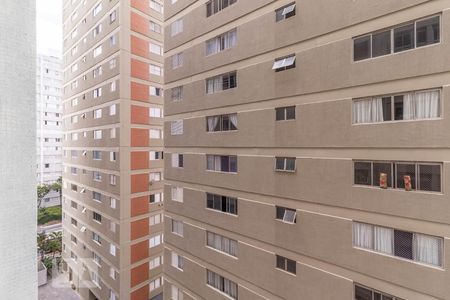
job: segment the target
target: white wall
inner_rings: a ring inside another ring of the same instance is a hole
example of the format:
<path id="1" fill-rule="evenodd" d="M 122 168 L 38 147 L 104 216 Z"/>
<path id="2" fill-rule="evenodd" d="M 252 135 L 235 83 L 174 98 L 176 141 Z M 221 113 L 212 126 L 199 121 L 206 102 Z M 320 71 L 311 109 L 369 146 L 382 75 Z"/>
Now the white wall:
<path id="1" fill-rule="evenodd" d="M 36 104 L 35 99 L 36 91 L 35 24 L 35 0 L 1 0 L 0 21 L 0 161 L 0 299 L 25 299 L 33 300 L 37 299 L 36 217 Z"/>

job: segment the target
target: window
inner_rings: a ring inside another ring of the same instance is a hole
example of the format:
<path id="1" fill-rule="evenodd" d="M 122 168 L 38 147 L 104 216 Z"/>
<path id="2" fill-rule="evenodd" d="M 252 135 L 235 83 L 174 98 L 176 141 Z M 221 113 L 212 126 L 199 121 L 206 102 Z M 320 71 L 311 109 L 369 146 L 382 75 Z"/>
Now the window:
<path id="1" fill-rule="evenodd" d="M 101 54 L 102 52 L 102 47 L 101 45 L 99 46 L 93 50 L 93 56 L 94 58 Z"/>
<path id="2" fill-rule="evenodd" d="M 78 98 L 76 98 L 72 100 L 71 103 L 72 107 L 74 107 L 78 105 Z"/>
<path id="3" fill-rule="evenodd" d="M 150 64 L 150 72 L 149 70 L 150 74 L 152 74 L 157 76 L 161 76 L 162 74 L 162 68 L 159 66 L 155 66 L 157 65 Z"/>
<path id="4" fill-rule="evenodd" d="M 149 177 L 150 181 L 150 183 L 155 182 L 161 181 L 162 179 L 162 173 L 160 172 L 151 172 Z"/>
<path id="5" fill-rule="evenodd" d="M 179 202 L 183 202 L 183 188 L 181 187 L 172 187 L 171 190 L 172 197 L 170 198 L 174 201 Z"/>
<path id="6" fill-rule="evenodd" d="M 441 117 L 441 90 L 426 90 L 422 91 L 411 92 L 394 95 L 389 95 L 353 100 L 353 124 L 359 124 L 376 123 L 393 121 L 410 120 L 433 119 Z"/>
<path id="7" fill-rule="evenodd" d="M 110 131 L 110 138 L 112 139 L 116 138 L 116 128 L 111 128 Z"/>
<path id="8" fill-rule="evenodd" d="M 276 22 L 278 22 L 284 20 L 293 16 L 295 16 L 296 12 L 295 10 L 296 6 L 296 3 L 292 3 L 278 9 L 275 11 L 276 17 Z"/>
<path id="9" fill-rule="evenodd" d="M 78 206 L 77 202 L 71 201 L 71 207 L 75 209 L 76 210 Z"/>
<path id="10" fill-rule="evenodd" d="M 207 131 L 209 132 L 213 132 L 230 131 L 237 130 L 237 126 L 238 122 L 237 114 L 230 114 L 226 115 L 212 116 L 206 118 L 207 122 Z"/>
<path id="11" fill-rule="evenodd" d="M 112 46 L 116 45 L 117 41 L 117 39 L 116 35 L 111 35 L 109 38 L 109 42 L 110 46 Z"/>
<path id="12" fill-rule="evenodd" d="M 372 186 L 384 188 L 395 188 L 399 189 L 412 190 L 436 192 L 441 192 L 441 171 L 442 165 L 435 163 L 392 162 L 386 162 L 354 161 L 354 184 Z"/>
<path id="13" fill-rule="evenodd" d="M 183 292 L 179 288 L 172 284 L 171 289 L 171 300 L 183 300 Z"/>
<path id="14" fill-rule="evenodd" d="M 238 199 L 233 197 L 224 196 L 215 194 L 207 193 L 206 195 L 207 200 L 206 207 L 214 210 L 232 214 L 237 215 L 238 213 Z"/>
<path id="15" fill-rule="evenodd" d="M 78 64 L 74 64 L 73 66 L 72 64 L 71 71 L 72 73 L 77 71 L 78 69 Z"/>
<path id="16" fill-rule="evenodd" d="M 72 243 L 77 244 L 77 240 L 76 236 L 72 235 L 71 236 L 71 241 Z"/>
<path id="17" fill-rule="evenodd" d="M 163 151 L 151 151 L 149 152 L 150 154 L 150 158 L 148 159 L 153 160 L 159 160 L 163 159 Z"/>
<path id="18" fill-rule="evenodd" d="M 75 192 L 77 192 L 77 185 L 73 184 L 71 184 L 71 190 Z"/>
<path id="19" fill-rule="evenodd" d="M 172 59 L 172 69 L 175 69 L 183 66 L 183 53 L 178 53 L 174 55 L 173 54 L 171 61 Z"/>
<path id="20" fill-rule="evenodd" d="M 151 238 L 150 237 L 149 244 L 149 248 L 152 248 L 157 246 L 161 244 L 161 235 L 156 235 L 158 236 L 155 236 Z"/>
<path id="21" fill-rule="evenodd" d="M 154 0 L 150 0 L 150 8 L 151 8 L 156 11 L 160 13 L 164 12 L 163 11 L 163 5 L 160 3 Z"/>
<path id="22" fill-rule="evenodd" d="M 100 283 L 101 281 L 99 276 L 98 273 L 94 272 L 91 272 L 91 278 L 93 283 L 98 287 L 100 287 Z"/>
<path id="23" fill-rule="evenodd" d="M 115 21 L 117 17 L 117 13 L 115 9 L 114 11 L 110 13 L 109 17 L 110 21 L 110 24 L 114 22 Z"/>
<path id="24" fill-rule="evenodd" d="M 114 104 L 110 106 L 109 109 L 109 115 L 111 116 L 116 115 L 116 104 Z"/>
<path id="25" fill-rule="evenodd" d="M 283 71 L 289 69 L 295 68 L 295 66 L 296 56 L 294 55 L 284 57 L 275 59 L 275 61 L 272 68 L 274 70 L 277 72 Z"/>
<path id="26" fill-rule="evenodd" d="M 112 69 L 116 67 L 117 60 L 115 59 L 117 58 L 114 58 L 109 61 L 109 65 L 110 69 Z"/>
<path id="27" fill-rule="evenodd" d="M 275 169 L 276 171 L 280 171 L 295 172 L 296 168 L 296 158 L 280 157 L 276 157 L 276 164 Z"/>
<path id="28" fill-rule="evenodd" d="M 280 269 L 293 274 L 296 274 L 296 261 L 292 260 L 282 256 L 276 255 L 276 268 Z"/>
<path id="29" fill-rule="evenodd" d="M 71 251 L 71 259 L 76 263 L 78 258 L 76 254 L 75 253 Z"/>
<path id="30" fill-rule="evenodd" d="M 295 106 L 291 106 L 289 107 L 283 107 L 277 108 L 275 109 L 276 115 L 276 121 L 293 120 L 295 120 L 296 116 L 296 108 Z"/>
<path id="31" fill-rule="evenodd" d="M 95 37 L 101 32 L 102 28 L 102 24 L 98 24 L 95 28 L 94 26 L 93 32 L 93 36 Z"/>
<path id="32" fill-rule="evenodd" d="M 206 55 L 212 55 L 233 47 L 237 44 L 237 31 L 238 30 L 234 29 L 228 32 L 227 32 L 207 41 L 206 42 Z"/>
<path id="33" fill-rule="evenodd" d="M 102 176 L 100 172 L 98 171 L 93 171 L 93 180 L 96 181 L 100 182 L 102 180 Z"/>
<path id="34" fill-rule="evenodd" d="M 78 133 L 72 133 L 71 136 L 72 141 L 77 141 L 78 139 Z"/>
<path id="35" fill-rule="evenodd" d="M 232 72 L 230 73 L 224 74 L 207 79 L 206 80 L 206 92 L 207 94 L 211 94 L 230 89 L 238 87 L 237 86 L 237 74 L 236 72 Z"/>
<path id="36" fill-rule="evenodd" d="M 401 299 L 393 296 L 373 289 L 361 286 L 362 285 L 355 284 L 355 300 L 403 300 Z"/>
<path id="37" fill-rule="evenodd" d="M 95 130 L 93 131 L 94 137 L 94 139 L 102 139 L 102 130 Z"/>
<path id="38" fill-rule="evenodd" d="M 162 193 L 156 193 L 158 194 L 153 194 L 149 196 L 149 202 L 152 203 L 160 203 L 162 201 L 163 197 L 162 198 Z"/>
<path id="39" fill-rule="evenodd" d="M 93 15 L 94 17 L 100 13 L 102 9 L 102 3 L 100 2 L 93 10 Z"/>
<path id="40" fill-rule="evenodd" d="M 172 37 L 182 32 L 183 32 L 183 19 L 181 19 L 174 21 L 171 25 L 171 35 Z"/>
<path id="41" fill-rule="evenodd" d="M 109 274 L 111 278 L 115 280 L 116 278 L 116 274 L 115 270 L 111 267 L 110 266 L 110 270 Z"/>
<path id="42" fill-rule="evenodd" d="M 158 55 L 162 55 L 163 51 L 162 52 L 162 47 L 160 45 L 156 44 L 150 43 L 149 50 L 150 52 Z"/>
<path id="43" fill-rule="evenodd" d="M 101 239 L 99 235 L 97 233 L 93 232 L 92 234 L 93 236 L 93 240 L 99 244 L 101 244 Z"/>
<path id="44" fill-rule="evenodd" d="M 117 200 L 114 198 L 110 198 L 110 207 L 114 209 L 116 208 L 117 204 Z"/>
<path id="45" fill-rule="evenodd" d="M 102 109 L 97 109 L 93 111 L 93 117 L 94 119 L 98 119 L 102 117 Z"/>
<path id="46" fill-rule="evenodd" d="M 149 222 L 150 226 L 153 226 L 161 223 L 161 214 L 157 214 L 149 217 Z"/>
<path id="47" fill-rule="evenodd" d="M 111 175 L 109 175 L 110 179 L 110 185 L 116 185 L 117 183 L 117 179 L 116 175 L 109 174 Z"/>
<path id="48" fill-rule="evenodd" d="M 78 116 L 72 116 L 71 119 L 71 123 L 73 124 L 78 123 Z"/>
<path id="49" fill-rule="evenodd" d="M 158 96 L 158 97 L 162 96 L 163 90 L 162 88 L 153 86 L 150 86 L 150 90 L 149 88 L 150 94 L 152 96 Z"/>
<path id="50" fill-rule="evenodd" d="M 110 249 L 109 251 L 112 256 L 116 256 L 116 249 L 115 245 L 111 244 L 110 245 Z"/>
<path id="51" fill-rule="evenodd" d="M 176 253 L 172 251 L 172 256 L 171 254 L 172 262 L 172 266 L 180 270 L 183 270 L 184 266 L 184 258 Z"/>
<path id="52" fill-rule="evenodd" d="M 425 19 L 411 22 L 403 25 L 358 37 L 353 39 L 354 46 L 353 57 L 354 61 L 358 61 L 404 51 L 441 42 L 440 41 L 440 16 L 435 16 Z"/>
<path id="53" fill-rule="evenodd" d="M 162 280 L 161 278 L 157 278 L 153 280 L 152 280 L 149 285 L 150 292 L 151 291 L 152 291 L 159 288 L 161 286 Z"/>
<path id="54" fill-rule="evenodd" d="M 212 171 L 220 172 L 237 173 L 237 156 L 212 155 L 208 155 L 206 156 L 207 160 L 207 170 Z"/>
<path id="55" fill-rule="evenodd" d="M 102 88 L 100 87 L 101 88 L 97 88 L 93 90 L 93 98 L 97 98 L 102 96 Z"/>
<path id="56" fill-rule="evenodd" d="M 171 122 L 171 135 L 182 135 L 183 133 L 183 120 L 176 120 Z"/>
<path id="57" fill-rule="evenodd" d="M 173 220 L 172 218 L 172 233 L 173 233 L 182 237 L 183 237 L 183 222 L 178 220 Z"/>
<path id="58" fill-rule="evenodd" d="M 171 155 L 172 161 L 172 167 L 177 168 L 183 168 L 184 158 L 183 154 L 172 153 Z"/>
<path id="59" fill-rule="evenodd" d="M 151 107 L 149 111 L 150 117 L 158 118 L 162 118 L 163 117 L 162 110 L 161 108 L 157 108 Z"/>
<path id="60" fill-rule="evenodd" d="M 92 199 L 96 201 L 101 202 L 101 193 L 93 191 L 92 194 Z"/>
<path id="61" fill-rule="evenodd" d="M 71 218 L 71 224 L 76 227 L 77 227 L 77 220 L 73 218 Z"/>
<path id="62" fill-rule="evenodd" d="M 362 223 L 353 222 L 353 246 L 366 249 L 385 254 L 407 259 L 430 265 L 438 266 L 442 266 L 443 239 L 439 237 L 403 231 L 395 229 Z"/>
<path id="63" fill-rule="evenodd" d="M 155 259 L 150 260 L 149 264 L 149 268 L 150 270 L 154 269 L 158 267 L 162 264 L 162 256 L 158 256 L 158 257 L 153 258 Z"/>
<path id="64" fill-rule="evenodd" d="M 95 150 L 93 150 L 93 160 L 101 160 L 102 158 L 101 151 Z"/>
<path id="65" fill-rule="evenodd" d="M 238 299 L 238 288 L 237 284 L 230 280 L 216 273 L 209 270 L 207 270 L 207 284 L 217 290 L 228 295 L 229 296 L 234 299 Z"/>
<path id="66" fill-rule="evenodd" d="M 101 266 L 101 258 L 97 253 L 93 252 L 92 251 L 93 255 L 93 259 L 94 263 L 95 263 L 99 266 Z"/>
<path id="67" fill-rule="evenodd" d="M 115 162 L 117 158 L 116 155 L 117 157 L 117 153 L 112 151 L 110 153 L 110 160 L 111 162 Z"/>
<path id="68" fill-rule="evenodd" d="M 211 232 L 207 232 L 207 246 L 208 246 L 217 250 L 221 252 L 223 252 L 232 256 L 237 257 L 238 242 L 235 240 L 230 239 L 226 237 Z"/>
<path id="69" fill-rule="evenodd" d="M 183 98 L 183 88 L 182 86 L 178 86 L 171 89 L 171 100 L 175 102 L 181 101 Z"/>
<path id="70" fill-rule="evenodd" d="M 283 221 L 285 223 L 292 224 L 296 223 L 296 210 L 288 208 L 276 206 L 276 219 Z"/>
<path id="71" fill-rule="evenodd" d="M 110 90 L 111 92 L 115 92 L 116 90 L 116 81 L 114 81 L 110 83 Z"/>
<path id="72" fill-rule="evenodd" d="M 150 21 L 150 30 L 156 33 L 161 33 L 161 25 L 158 24 L 152 21 Z"/>
<path id="73" fill-rule="evenodd" d="M 209 17 L 214 14 L 215 14 L 224 9 L 236 3 L 238 1 L 236 0 L 211 0 L 206 3 L 206 16 Z"/>

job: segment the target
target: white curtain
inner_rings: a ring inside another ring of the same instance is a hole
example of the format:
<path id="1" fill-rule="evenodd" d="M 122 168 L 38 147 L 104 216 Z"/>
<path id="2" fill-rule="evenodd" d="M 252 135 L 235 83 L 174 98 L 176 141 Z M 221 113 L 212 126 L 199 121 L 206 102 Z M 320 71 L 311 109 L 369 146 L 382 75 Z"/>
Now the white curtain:
<path id="1" fill-rule="evenodd" d="M 226 252 L 229 253 L 230 251 L 230 240 L 227 238 L 223 238 L 222 241 L 222 247 L 221 249 Z"/>
<path id="2" fill-rule="evenodd" d="M 211 131 L 215 131 L 215 129 L 219 121 L 219 117 L 218 116 L 214 116 L 212 117 L 208 117 L 207 122 L 208 127 L 208 131 L 213 132 Z"/>
<path id="3" fill-rule="evenodd" d="M 237 242 L 233 240 L 230 240 L 230 254 L 234 256 L 237 256 Z"/>
<path id="4" fill-rule="evenodd" d="M 419 234 L 414 235 L 415 240 L 414 251 L 415 260 L 421 262 L 437 266 L 441 266 L 441 259 L 442 239 L 436 237 Z"/>
<path id="5" fill-rule="evenodd" d="M 207 170 L 214 170 L 214 156 L 212 155 L 207 155 Z"/>
<path id="6" fill-rule="evenodd" d="M 353 102 L 353 117 L 354 123 L 368 123 L 383 122 L 383 111 L 382 98 L 371 98 L 369 99 L 359 100 Z"/>
<path id="7" fill-rule="evenodd" d="M 171 135 L 179 135 L 183 134 L 183 120 L 178 120 L 176 121 L 172 121 L 171 124 Z"/>
<path id="8" fill-rule="evenodd" d="M 393 230 L 388 228 L 381 227 L 375 226 L 374 229 L 374 250 L 377 251 L 384 253 L 391 254 L 393 253 Z"/>
<path id="9" fill-rule="evenodd" d="M 207 93 L 209 94 L 214 93 L 214 78 L 210 78 L 212 79 L 208 79 L 207 82 Z"/>
<path id="10" fill-rule="evenodd" d="M 231 114 L 229 117 L 232 124 L 237 128 L 238 121 L 237 114 Z"/>
<path id="11" fill-rule="evenodd" d="M 440 107 L 440 95 L 439 91 L 425 91 L 416 93 L 415 98 L 415 109 L 416 119 L 424 119 L 435 118 L 439 117 L 440 111 L 439 113 Z"/>
<path id="12" fill-rule="evenodd" d="M 210 232 L 208 232 L 207 235 L 207 242 L 208 246 L 214 246 L 214 234 Z"/>
<path id="13" fill-rule="evenodd" d="M 231 31 L 224 35 L 224 49 L 227 49 L 232 47 L 236 45 L 236 42 L 237 34 L 236 30 Z"/>
<path id="14" fill-rule="evenodd" d="M 221 171 L 221 157 L 219 156 L 214 156 L 214 170 L 217 171 Z"/>
<path id="15" fill-rule="evenodd" d="M 171 154 L 172 162 L 172 167 L 178 167 L 179 163 L 179 158 L 178 154 L 174 153 Z"/>
<path id="16" fill-rule="evenodd" d="M 221 236 L 217 235 L 215 235 L 214 238 L 214 248 L 220 250 L 222 250 L 222 240 Z"/>
<path id="17" fill-rule="evenodd" d="M 213 90 L 214 92 L 221 91 L 223 88 L 222 84 L 223 80 L 223 76 L 219 76 L 215 78 L 214 79 L 214 88 Z"/>
<path id="18" fill-rule="evenodd" d="M 415 119 L 415 113 L 414 96 L 412 93 L 408 93 L 403 96 L 403 120 L 411 120 Z"/>
<path id="19" fill-rule="evenodd" d="M 355 246 L 368 249 L 373 249 L 373 226 L 368 224 L 358 223 L 353 223 L 353 242 L 354 246 Z"/>
<path id="20" fill-rule="evenodd" d="M 218 53 L 220 50 L 220 38 L 215 38 L 208 41 L 207 42 L 206 54 L 209 55 L 216 53 Z"/>

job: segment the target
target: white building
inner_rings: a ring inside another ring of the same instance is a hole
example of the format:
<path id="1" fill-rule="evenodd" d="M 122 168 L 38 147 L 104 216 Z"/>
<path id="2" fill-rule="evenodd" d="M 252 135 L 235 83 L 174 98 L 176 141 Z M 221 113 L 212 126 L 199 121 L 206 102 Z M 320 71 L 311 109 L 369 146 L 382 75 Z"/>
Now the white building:
<path id="1" fill-rule="evenodd" d="M 62 69 L 62 62 L 60 58 L 55 56 L 38 55 L 37 60 L 37 79 L 36 83 L 37 91 L 36 97 L 37 105 L 37 178 L 38 184 L 49 183 L 55 182 L 62 174 L 62 110 L 61 103 L 63 74 Z"/>

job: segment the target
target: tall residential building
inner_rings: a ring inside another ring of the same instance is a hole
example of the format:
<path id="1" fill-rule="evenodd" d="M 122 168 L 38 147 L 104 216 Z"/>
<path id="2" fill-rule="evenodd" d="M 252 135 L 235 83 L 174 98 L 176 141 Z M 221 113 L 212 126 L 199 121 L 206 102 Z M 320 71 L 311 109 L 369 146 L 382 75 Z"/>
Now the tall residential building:
<path id="1" fill-rule="evenodd" d="M 61 101 L 63 80 L 62 67 L 62 62 L 59 57 L 39 54 L 37 58 L 37 77 L 36 81 L 37 93 L 36 97 L 37 107 L 37 180 L 39 184 L 49 184 L 57 181 L 62 174 L 62 110 Z"/>
<path id="2" fill-rule="evenodd" d="M 34 0 L 17 1 L 13 0 L 5 0 L 1 3 L 0 16 L 0 88 L 1 93 L 0 100 L 0 204 L 0 299 L 37 299 L 37 277 L 36 234 L 37 230 L 36 219 L 36 101 L 36 5 Z"/>
<path id="3" fill-rule="evenodd" d="M 63 255 L 71 280 L 82 299 L 121 300 L 162 299 L 163 216 L 162 212 L 163 188 L 162 118 L 163 114 L 162 21 L 163 4 L 158 1 L 128 0 L 65 0 L 63 4 L 64 48 L 63 60 L 64 68 L 63 124 L 64 128 L 63 155 Z"/>
<path id="4" fill-rule="evenodd" d="M 450 299 L 449 271 L 450 267 L 450 188 L 449 116 L 450 102 L 444 100 L 450 96 L 450 28 L 450 1 L 409 0 L 405 1 L 372 0 L 344 1 L 314 0 L 215 0 L 205 1 L 180 0 L 166 1 L 165 12 L 165 119 L 166 174 L 165 183 L 165 294 L 170 299 L 265 299 L 278 300 L 319 299 L 360 300 L 386 299 L 425 300 Z"/>

